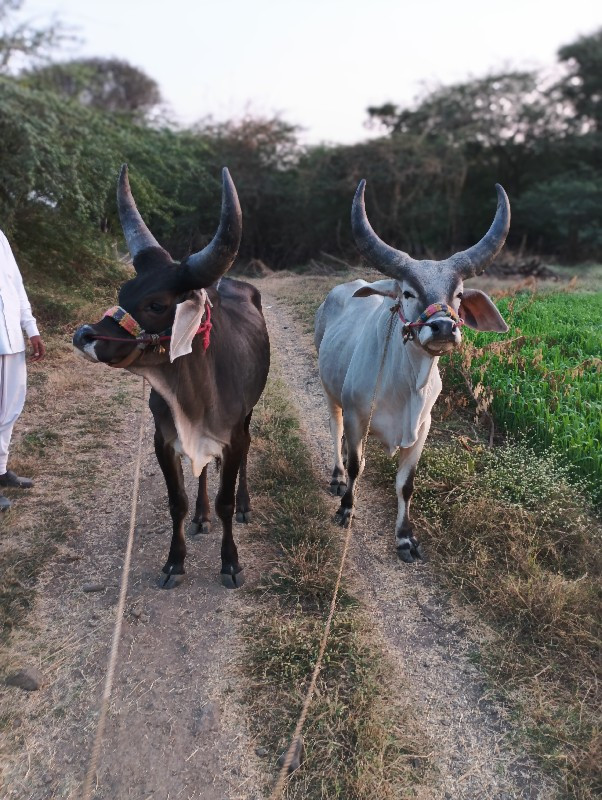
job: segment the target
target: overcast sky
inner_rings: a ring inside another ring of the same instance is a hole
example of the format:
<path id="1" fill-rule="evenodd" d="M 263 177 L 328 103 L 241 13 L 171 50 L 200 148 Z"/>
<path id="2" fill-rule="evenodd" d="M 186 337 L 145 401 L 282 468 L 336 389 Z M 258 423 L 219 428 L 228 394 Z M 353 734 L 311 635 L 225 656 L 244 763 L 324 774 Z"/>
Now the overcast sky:
<path id="1" fill-rule="evenodd" d="M 305 127 L 307 141 L 354 142 L 366 137 L 366 107 L 387 101 L 409 104 L 425 84 L 449 83 L 508 67 L 526 68 L 553 65 L 558 47 L 602 26 L 602 2 L 596 0 L 428 0 L 234 0 L 25 0 L 24 15 L 41 23 L 52 15 L 76 29 L 83 43 L 69 52 L 70 57 L 89 55 L 124 58 L 156 79 L 175 119 L 186 124 L 210 115 L 219 120 L 241 116 L 247 111 L 261 116 L 279 113 L 286 120 Z"/>

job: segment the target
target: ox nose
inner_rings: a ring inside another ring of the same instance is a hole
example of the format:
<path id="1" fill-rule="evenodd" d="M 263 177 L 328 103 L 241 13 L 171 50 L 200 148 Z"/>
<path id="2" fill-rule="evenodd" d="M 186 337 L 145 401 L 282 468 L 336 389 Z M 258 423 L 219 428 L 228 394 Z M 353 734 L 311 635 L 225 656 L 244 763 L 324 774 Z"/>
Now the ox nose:
<path id="1" fill-rule="evenodd" d="M 84 350 L 85 346 L 91 343 L 95 340 L 93 328 L 89 325 L 84 325 L 77 329 L 73 337 L 73 344 L 77 349 Z"/>
<path id="2" fill-rule="evenodd" d="M 429 323 L 433 336 L 442 339 L 453 339 L 457 328 L 457 323 L 453 320 L 449 318 L 440 318 Z"/>

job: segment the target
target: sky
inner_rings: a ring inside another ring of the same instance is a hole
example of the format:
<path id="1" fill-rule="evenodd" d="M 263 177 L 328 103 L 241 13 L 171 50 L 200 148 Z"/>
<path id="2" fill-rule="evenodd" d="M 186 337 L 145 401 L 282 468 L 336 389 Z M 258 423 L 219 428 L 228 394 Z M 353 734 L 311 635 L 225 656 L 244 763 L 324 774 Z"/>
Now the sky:
<path id="1" fill-rule="evenodd" d="M 309 143 L 327 142 L 354 143 L 372 135 L 365 125 L 367 107 L 389 101 L 407 106 L 427 88 L 482 76 L 500 69 L 552 67 L 559 47 L 602 27 L 602 2 L 596 0 L 412 0 L 136 0 L 24 0 L 23 16 L 40 24 L 52 17 L 73 28 L 82 43 L 69 49 L 65 57 L 95 56 L 123 58 L 157 80 L 172 117 L 183 125 L 211 116 L 217 121 L 245 116 L 279 116 L 303 128 L 302 138 Z"/>

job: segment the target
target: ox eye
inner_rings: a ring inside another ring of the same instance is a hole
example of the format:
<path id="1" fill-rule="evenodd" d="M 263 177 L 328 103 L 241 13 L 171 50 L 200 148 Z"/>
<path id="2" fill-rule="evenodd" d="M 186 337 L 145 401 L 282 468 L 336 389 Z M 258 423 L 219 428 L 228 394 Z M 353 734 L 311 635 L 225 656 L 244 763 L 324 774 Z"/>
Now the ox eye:
<path id="1" fill-rule="evenodd" d="M 165 312 L 167 308 L 167 306 L 162 304 L 153 302 L 149 304 L 148 309 L 155 313 L 160 314 Z"/>
<path id="2" fill-rule="evenodd" d="M 403 295 L 405 299 L 409 299 L 411 298 L 415 299 L 415 295 L 409 291 L 408 292 L 407 290 L 403 292 Z"/>
<path id="3" fill-rule="evenodd" d="M 462 299 L 463 297 L 463 292 L 459 292 L 456 296 L 458 299 Z"/>

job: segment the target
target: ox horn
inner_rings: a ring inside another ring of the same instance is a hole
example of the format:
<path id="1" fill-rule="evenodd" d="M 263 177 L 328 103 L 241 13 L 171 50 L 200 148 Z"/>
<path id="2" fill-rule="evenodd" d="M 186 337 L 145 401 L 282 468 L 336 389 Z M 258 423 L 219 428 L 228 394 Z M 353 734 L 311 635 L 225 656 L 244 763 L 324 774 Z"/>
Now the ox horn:
<path id="1" fill-rule="evenodd" d="M 501 185 L 496 184 L 497 198 L 497 207 L 494 219 L 487 233 L 478 243 L 466 250 L 459 252 L 447 259 L 458 271 L 463 279 L 479 275 L 489 266 L 499 253 L 505 242 L 509 230 L 511 213 L 509 201 L 505 191 Z"/>
<path id="2" fill-rule="evenodd" d="M 165 255 L 168 261 L 171 262 L 171 257 L 159 244 L 145 224 L 137 208 L 130 188 L 127 164 L 123 164 L 119 176 L 117 194 L 118 213 L 128 248 L 133 260 L 134 266 L 138 270 L 137 258 L 141 252 L 154 247 Z"/>
<path id="3" fill-rule="evenodd" d="M 395 279 L 401 279 L 406 269 L 416 263 L 409 255 L 388 245 L 380 239 L 374 231 L 369 222 L 366 214 L 364 196 L 366 182 L 363 178 L 359 184 L 353 200 L 351 216 L 352 231 L 356 245 L 362 256 L 377 269 Z"/>
<path id="4" fill-rule="evenodd" d="M 231 266 L 237 254 L 242 234 L 242 214 L 236 189 L 228 170 L 225 166 L 222 171 L 222 201 L 220 223 L 217 231 L 212 241 L 201 251 L 191 255 L 181 265 L 188 270 L 189 282 L 193 288 L 202 288 L 210 285 L 219 279 Z"/>

